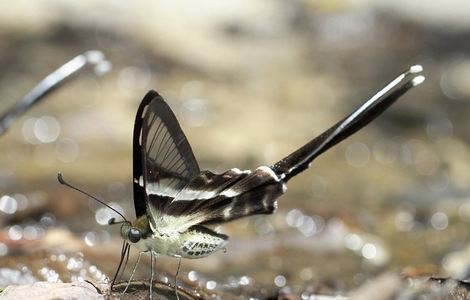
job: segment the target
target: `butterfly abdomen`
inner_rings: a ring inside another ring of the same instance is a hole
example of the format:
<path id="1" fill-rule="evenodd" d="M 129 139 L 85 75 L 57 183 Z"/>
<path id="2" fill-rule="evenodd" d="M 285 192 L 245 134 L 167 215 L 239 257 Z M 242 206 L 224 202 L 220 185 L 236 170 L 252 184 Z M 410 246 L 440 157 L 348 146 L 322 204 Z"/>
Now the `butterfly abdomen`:
<path id="1" fill-rule="evenodd" d="M 214 252 L 219 250 L 225 248 L 228 241 L 228 237 L 226 235 L 218 233 L 207 228 L 202 226 L 193 226 L 180 236 L 180 240 L 181 244 L 180 249 L 180 256 L 184 258 L 193 258 L 191 259 L 206 257 Z"/>

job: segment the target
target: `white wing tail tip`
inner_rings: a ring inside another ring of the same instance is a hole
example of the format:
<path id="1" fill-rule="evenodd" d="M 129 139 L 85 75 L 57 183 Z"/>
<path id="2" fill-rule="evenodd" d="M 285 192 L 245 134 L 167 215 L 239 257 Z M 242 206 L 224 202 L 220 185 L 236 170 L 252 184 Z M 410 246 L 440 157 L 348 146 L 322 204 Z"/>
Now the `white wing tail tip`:
<path id="1" fill-rule="evenodd" d="M 422 83 L 425 79 L 425 77 L 421 75 L 418 76 L 412 79 L 412 85 L 415 86 L 416 86 Z"/>
<path id="2" fill-rule="evenodd" d="M 105 60 L 105 56 L 104 53 L 98 50 L 89 50 L 84 53 L 85 57 L 86 57 L 87 61 L 93 64 L 97 64 Z"/>
<path id="3" fill-rule="evenodd" d="M 90 51 L 86 51 L 83 55 L 88 63 L 94 66 L 94 71 L 96 75 L 101 76 L 105 74 L 111 70 L 112 66 L 111 62 L 107 60 L 103 52 L 102 52 L 98 50 L 88 50 Z"/>
<path id="4" fill-rule="evenodd" d="M 422 72 L 423 71 L 423 67 L 420 65 L 414 65 L 409 68 L 409 72 L 413 74 L 416 73 Z"/>

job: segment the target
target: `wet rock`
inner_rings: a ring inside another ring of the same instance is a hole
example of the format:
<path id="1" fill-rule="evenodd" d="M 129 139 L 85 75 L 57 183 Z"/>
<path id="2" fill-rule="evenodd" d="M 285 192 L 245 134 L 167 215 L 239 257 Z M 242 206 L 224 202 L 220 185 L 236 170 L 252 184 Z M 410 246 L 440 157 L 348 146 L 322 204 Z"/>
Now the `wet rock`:
<path id="1" fill-rule="evenodd" d="M 2 299 L 26 300 L 33 299 L 39 300 L 58 299 L 91 299 L 89 300 L 98 299 L 105 299 L 94 286 L 86 282 L 64 283 L 37 282 L 29 285 L 10 286 L 5 289 L 1 295 Z"/>
<path id="2" fill-rule="evenodd" d="M 191 289 L 187 289 L 182 287 L 178 287 L 176 291 L 173 285 L 168 284 L 160 282 L 155 282 L 152 289 L 153 299 L 165 300 L 176 299 L 176 292 L 180 300 L 198 300 L 209 299 L 213 297 L 202 290 Z M 125 294 L 122 294 L 126 287 L 127 283 L 121 283 L 116 285 L 112 294 L 117 299 L 148 299 L 150 291 L 150 286 L 148 282 L 138 281 L 130 283 Z"/>

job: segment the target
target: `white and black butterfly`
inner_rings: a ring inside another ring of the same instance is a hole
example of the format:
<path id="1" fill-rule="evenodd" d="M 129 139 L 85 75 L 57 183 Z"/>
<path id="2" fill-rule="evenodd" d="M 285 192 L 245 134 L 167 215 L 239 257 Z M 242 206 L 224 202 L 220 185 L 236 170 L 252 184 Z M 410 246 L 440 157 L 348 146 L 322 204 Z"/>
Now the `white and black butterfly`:
<path id="1" fill-rule="evenodd" d="M 384 111 L 404 93 L 424 80 L 421 66 L 413 66 L 391 82 L 347 117 L 291 154 L 271 166 L 262 166 L 252 170 L 231 169 L 221 174 L 215 174 L 209 171 L 201 171 L 190 146 L 173 112 L 161 96 L 155 91 L 148 92 L 139 106 L 135 121 L 133 147 L 134 199 L 136 218 L 135 222 L 124 221 L 121 228 L 121 235 L 124 239 L 120 264 L 113 282 L 118 274 L 123 261 L 129 253 L 130 245 L 135 245 L 141 253 L 150 252 L 152 266 L 154 255 L 166 255 L 175 257 L 192 259 L 205 257 L 225 247 L 229 237 L 214 231 L 206 226 L 222 223 L 257 214 L 271 214 L 276 210 L 278 197 L 286 191 L 286 183 L 293 177 L 307 168 L 316 157 L 369 123 Z M 69 185 L 63 181 L 59 175 L 60 182 Z"/>

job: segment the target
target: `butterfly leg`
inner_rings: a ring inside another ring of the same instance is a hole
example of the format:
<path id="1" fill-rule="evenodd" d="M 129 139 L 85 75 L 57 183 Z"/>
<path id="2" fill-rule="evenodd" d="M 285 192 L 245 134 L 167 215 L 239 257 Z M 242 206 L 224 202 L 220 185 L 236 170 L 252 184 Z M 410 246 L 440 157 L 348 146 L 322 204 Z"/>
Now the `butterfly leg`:
<path id="1" fill-rule="evenodd" d="M 122 245 L 121 256 L 120 262 L 115 274 L 111 283 L 111 291 L 113 288 L 115 283 L 118 279 L 120 270 L 121 270 L 122 265 L 124 258 L 126 254 L 126 250 L 128 249 L 128 245 L 125 240 Z M 124 268 L 125 270 L 125 265 Z M 122 272 L 121 275 L 122 277 Z"/>
<path id="2" fill-rule="evenodd" d="M 150 299 L 152 300 L 153 298 L 153 290 L 152 292 L 153 285 L 154 269 L 154 256 L 153 251 L 150 250 L 151 266 L 151 270 L 150 287 Z"/>
<path id="3" fill-rule="evenodd" d="M 127 246 L 125 250 L 126 256 L 123 266 L 121 274 L 118 276 L 118 280 L 122 280 L 121 279 L 124 273 L 127 266 L 128 260 L 129 260 L 130 250 L 130 246 L 128 243 Z M 117 273 L 116 275 L 118 275 Z"/>
<path id="4" fill-rule="evenodd" d="M 126 287 L 122 293 L 123 294 L 125 294 L 131 282 L 136 270 L 142 254 L 143 253 L 145 252 L 139 252 L 139 255 L 137 260 L 135 264 L 129 280 L 126 286 Z"/>
<path id="5" fill-rule="evenodd" d="M 181 257 L 179 257 L 178 261 L 178 265 L 177 270 L 175 276 L 175 291 L 176 299 L 179 300 L 178 291 L 177 281 L 177 277 L 178 277 L 181 265 Z"/>

